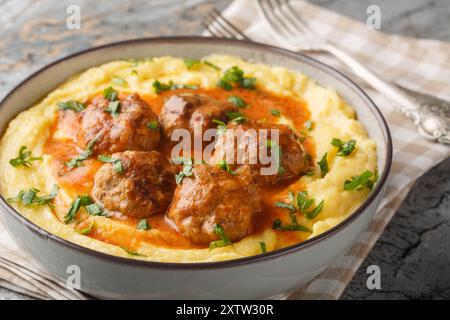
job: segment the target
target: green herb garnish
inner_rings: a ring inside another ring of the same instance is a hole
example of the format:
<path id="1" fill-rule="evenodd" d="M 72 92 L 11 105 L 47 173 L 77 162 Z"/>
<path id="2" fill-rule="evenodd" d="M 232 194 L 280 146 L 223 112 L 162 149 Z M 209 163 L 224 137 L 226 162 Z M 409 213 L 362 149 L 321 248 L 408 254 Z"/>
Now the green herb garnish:
<path id="1" fill-rule="evenodd" d="M 32 165 L 32 161 L 39 161 L 43 159 L 42 157 L 32 157 L 32 153 L 29 149 L 28 151 L 26 146 L 22 146 L 19 150 L 18 157 L 12 159 L 8 162 L 14 167 L 23 166 L 27 167 L 31 167 Z"/>
<path id="2" fill-rule="evenodd" d="M 104 98 L 110 101 L 116 101 L 118 98 L 118 93 L 115 89 L 111 87 L 107 87 L 103 92 Z"/>
<path id="3" fill-rule="evenodd" d="M 196 59 L 189 58 L 185 58 L 183 61 L 187 68 L 189 70 L 193 69 L 195 66 L 201 63 L 201 61 Z"/>
<path id="4" fill-rule="evenodd" d="M 70 208 L 64 218 L 64 223 L 68 224 L 74 221 L 76 216 L 81 207 L 85 207 L 89 205 L 93 204 L 93 200 L 87 195 L 81 195 L 83 196 L 78 196 L 72 203 Z"/>
<path id="5" fill-rule="evenodd" d="M 236 107 L 241 108 L 245 108 L 247 107 L 247 103 L 241 98 L 237 96 L 230 96 L 228 99 L 228 101 L 234 105 Z"/>
<path id="6" fill-rule="evenodd" d="M 266 253 L 267 251 L 266 247 L 266 243 L 261 241 L 259 243 L 261 253 Z"/>
<path id="7" fill-rule="evenodd" d="M 204 64 L 216 70 L 216 71 L 220 71 L 221 69 L 217 66 L 216 65 L 211 63 L 211 62 L 204 60 L 203 63 Z"/>
<path id="8" fill-rule="evenodd" d="M 338 148 L 338 152 L 337 155 L 340 156 L 347 156 L 351 154 L 354 150 L 356 145 L 356 140 L 352 140 L 354 139 L 345 142 L 339 139 L 335 138 L 333 138 L 331 142 L 332 145 Z"/>
<path id="9" fill-rule="evenodd" d="M 47 195 L 37 196 L 40 190 L 36 188 L 32 188 L 28 190 L 24 191 L 20 191 L 16 197 L 12 198 L 7 198 L 8 202 L 17 203 L 27 206 L 34 205 L 51 205 L 51 202 L 55 199 L 57 195 L 59 190 L 59 186 L 55 184 L 52 189 L 51 193 Z"/>
<path id="10" fill-rule="evenodd" d="M 246 116 L 240 112 L 228 112 L 230 113 L 226 113 L 226 115 L 230 120 L 230 122 L 234 122 L 240 124 L 245 122 L 248 120 L 247 116 Z"/>
<path id="11" fill-rule="evenodd" d="M 121 247 L 128 255 L 133 256 L 137 256 L 144 257 L 146 256 L 133 251 L 131 251 L 128 249 L 124 247 Z"/>
<path id="12" fill-rule="evenodd" d="M 93 203 L 85 206 L 85 209 L 89 215 L 95 216 L 99 216 L 103 215 L 104 211 L 103 210 L 100 206 L 94 203 Z"/>
<path id="13" fill-rule="evenodd" d="M 112 164 L 114 169 L 117 173 L 122 174 L 124 173 L 124 170 L 123 165 L 121 159 L 116 159 L 106 155 L 100 155 L 98 158 L 99 161 L 106 163 L 110 163 Z"/>
<path id="14" fill-rule="evenodd" d="M 121 107 L 120 103 L 121 102 L 117 100 L 115 101 L 110 101 L 106 110 L 105 110 L 106 112 L 111 114 L 114 117 L 118 116 L 120 112 Z"/>
<path id="15" fill-rule="evenodd" d="M 321 177 L 323 178 L 329 171 L 329 169 L 327 159 L 327 153 L 325 153 L 320 161 L 316 163 L 319 165 L 321 172 Z"/>
<path id="16" fill-rule="evenodd" d="M 229 238 L 225 233 L 223 228 L 218 224 L 217 223 L 214 227 L 214 232 L 215 230 L 216 235 L 220 237 L 220 240 L 218 240 L 211 242 L 209 246 L 209 250 L 213 250 L 213 249 L 227 246 L 232 244 L 231 240 Z"/>
<path id="17" fill-rule="evenodd" d="M 142 219 L 138 222 L 137 229 L 142 230 L 147 230 L 151 229 L 150 224 L 149 224 L 147 219 L 145 218 L 143 219 Z"/>
<path id="18" fill-rule="evenodd" d="M 193 166 L 193 162 L 191 158 L 181 157 L 177 158 L 172 159 L 172 163 L 176 165 L 183 165 L 183 167 L 182 171 L 181 171 L 175 175 L 176 183 L 180 184 L 185 177 L 188 177 L 193 175 L 192 170 Z"/>
<path id="19" fill-rule="evenodd" d="M 77 113 L 82 111 L 86 108 L 85 104 L 82 103 L 74 100 L 70 100 L 68 101 L 58 102 L 57 105 L 59 109 L 63 111 L 67 110 L 71 110 Z"/>
<path id="20" fill-rule="evenodd" d="M 280 117 L 281 113 L 278 109 L 271 109 L 270 111 L 272 115 L 276 117 Z"/>
<path id="21" fill-rule="evenodd" d="M 227 129 L 226 124 L 225 122 L 215 119 L 213 119 L 212 122 L 216 124 L 217 124 L 217 132 L 219 135 L 225 133 Z"/>
<path id="22" fill-rule="evenodd" d="M 173 89 L 174 84 L 173 81 L 169 81 L 169 83 L 165 84 L 166 83 L 162 83 L 158 80 L 157 80 L 153 82 L 152 86 L 155 92 L 155 93 L 159 94 L 164 91 L 167 91 Z"/>
<path id="23" fill-rule="evenodd" d="M 147 127 L 152 130 L 157 131 L 159 130 L 159 124 L 157 120 L 152 120 L 147 123 Z"/>
<path id="24" fill-rule="evenodd" d="M 367 170 L 358 176 L 355 176 L 351 177 L 351 180 L 345 180 L 344 185 L 344 190 L 354 190 L 356 189 L 357 191 L 361 190 L 365 187 L 370 190 L 372 189 L 376 181 L 377 177 L 378 176 L 373 174 L 370 170 Z M 369 179 L 373 176 L 375 176 L 373 180 Z"/>
<path id="25" fill-rule="evenodd" d="M 89 234 L 92 230 L 95 224 L 93 221 L 89 226 L 80 230 L 77 230 L 78 233 L 85 235 Z"/>
<path id="26" fill-rule="evenodd" d="M 255 89 L 256 78 L 248 78 L 244 77 L 244 74 L 242 70 L 236 66 L 234 66 L 226 70 L 224 74 L 217 84 L 217 86 L 224 89 L 228 91 L 233 89 L 233 84 L 247 89 Z"/>
<path id="27" fill-rule="evenodd" d="M 95 138 L 89 142 L 85 150 L 76 157 L 65 163 L 68 167 L 72 169 L 73 168 L 82 166 L 84 161 L 88 159 L 93 153 L 93 149 L 98 139 L 98 137 Z"/>
<path id="28" fill-rule="evenodd" d="M 227 164 L 226 160 L 222 160 L 218 165 L 220 169 L 221 169 L 229 173 L 234 175 L 235 174 L 231 169 L 229 165 Z"/>

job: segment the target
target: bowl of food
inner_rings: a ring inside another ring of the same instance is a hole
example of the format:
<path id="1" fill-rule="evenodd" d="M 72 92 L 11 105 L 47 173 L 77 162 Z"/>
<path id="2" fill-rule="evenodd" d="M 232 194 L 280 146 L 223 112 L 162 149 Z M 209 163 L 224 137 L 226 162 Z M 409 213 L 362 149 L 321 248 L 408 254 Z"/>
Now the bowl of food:
<path id="1" fill-rule="evenodd" d="M 7 95 L 0 105 L 1 140 L 0 145 L 0 204 L 2 220 L 12 237 L 43 266 L 58 278 L 67 279 L 75 266 L 79 272 L 80 290 L 98 298 L 267 298 L 293 289 L 317 276 L 341 254 L 350 248 L 371 220 L 381 200 L 391 164 L 392 146 L 388 128 L 379 110 L 357 85 L 335 70 L 306 56 L 261 44 L 231 40 L 194 37 L 172 37 L 125 41 L 83 51 L 52 63 L 27 78 Z M 243 139 L 236 138 L 235 132 L 243 133 Z"/>

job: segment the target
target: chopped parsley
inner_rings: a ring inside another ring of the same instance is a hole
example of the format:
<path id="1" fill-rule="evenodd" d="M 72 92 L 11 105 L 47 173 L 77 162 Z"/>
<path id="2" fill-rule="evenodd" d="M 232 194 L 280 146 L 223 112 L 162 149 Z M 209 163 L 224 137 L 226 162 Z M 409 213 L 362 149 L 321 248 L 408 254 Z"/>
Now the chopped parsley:
<path id="1" fill-rule="evenodd" d="M 123 165 L 121 159 L 113 158 L 109 156 L 105 155 L 100 155 L 98 158 L 99 161 L 106 163 L 110 163 L 112 164 L 114 169 L 117 173 L 122 174 L 124 173 L 124 170 Z"/>
<path id="2" fill-rule="evenodd" d="M 322 211 L 324 204 L 324 200 L 321 201 L 316 207 L 312 208 L 311 208 L 316 200 L 309 198 L 308 199 L 308 195 L 307 191 L 303 191 L 298 193 L 296 198 L 297 206 L 302 213 L 304 213 L 305 217 L 309 220 L 312 220 L 316 218 L 318 214 Z"/>
<path id="3" fill-rule="evenodd" d="M 152 130 L 157 131 L 159 130 L 159 124 L 157 120 L 152 120 L 147 123 L 147 127 Z"/>
<path id="4" fill-rule="evenodd" d="M 137 225 L 137 229 L 142 230 L 149 230 L 151 229 L 150 224 L 149 224 L 147 219 L 145 218 L 139 221 Z"/>
<path id="5" fill-rule="evenodd" d="M 176 165 L 183 165 L 183 167 L 182 171 L 181 171 L 175 175 L 176 183 L 180 184 L 185 177 L 188 177 L 193 175 L 192 170 L 193 166 L 193 162 L 191 158 L 181 157 L 177 158 L 172 159 L 172 163 Z"/>
<path id="6" fill-rule="evenodd" d="M 93 229 L 95 224 L 93 221 L 88 227 L 87 227 L 76 231 L 79 233 L 85 235 L 89 234 Z"/>
<path id="7" fill-rule="evenodd" d="M 234 105 L 235 107 L 242 108 L 246 108 L 248 106 L 246 102 L 241 98 L 238 96 L 230 96 L 228 99 L 228 101 Z"/>
<path id="8" fill-rule="evenodd" d="M 36 188 L 32 188 L 28 190 L 24 191 L 20 191 L 18 195 L 13 198 L 9 198 L 8 201 L 14 203 L 18 203 L 26 206 L 35 205 L 51 205 L 51 202 L 55 199 L 57 195 L 59 190 L 59 186 L 55 184 L 52 189 L 51 193 L 47 195 L 37 196 L 40 190 Z"/>
<path id="9" fill-rule="evenodd" d="M 152 86 L 155 92 L 155 93 L 159 94 L 164 91 L 167 91 L 173 89 L 174 84 L 173 81 L 168 81 L 170 82 L 166 84 L 161 82 L 158 80 L 157 80 L 153 82 Z"/>
<path id="10" fill-rule="evenodd" d="M 67 101 L 58 102 L 57 104 L 58 108 L 63 111 L 67 110 L 71 110 L 77 113 L 82 111 L 86 108 L 85 104 L 82 103 L 74 100 L 69 100 Z"/>
<path id="11" fill-rule="evenodd" d="M 337 156 L 347 156 L 351 154 L 355 148 L 356 144 L 356 140 L 353 139 L 345 142 L 339 139 L 335 138 L 333 138 L 331 142 L 332 145 L 338 148 Z"/>
<path id="12" fill-rule="evenodd" d="M 105 110 L 106 112 L 111 114 L 114 117 L 118 116 L 120 112 L 121 107 L 120 103 L 121 102 L 117 100 L 115 101 L 110 101 L 106 110 Z"/>
<path id="13" fill-rule="evenodd" d="M 218 240 L 211 242 L 209 246 L 209 250 L 212 250 L 218 248 L 227 246 L 232 244 L 231 240 L 229 238 L 225 233 L 223 228 L 218 224 L 217 223 L 214 227 L 214 230 L 217 236 L 219 236 L 220 240 Z"/>
<path id="14" fill-rule="evenodd" d="M 266 247 L 266 243 L 261 241 L 259 243 L 261 253 L 266 253 L 267 251 Z"/>
<path id="15" fill-rule="evenodd" d="M 372 189 L 378 178 L 378 174 L 373 174 L 370 170 L 366 170 L 358 176 L 355 176 L 351 177 L 351 180 L 345 180 L 344 185 L 344 190 L 355 190 L 359 191 L 365 188 L 372 190 Z M 370 178 L 375 177 L 372 179 Z"/>
<path id="16" fill-rule="evenodd" d="M 226 113 L 226 115 L 230 120 L 230 122 L 234 122 L 240 124 L 245 122 L 248 120 L 247 116 L 246 116 L 240 112 L 228 112 L 230 113 Z"/>
<path id="17" fill-rule="evenodd" d="M 220 71 L 221 69 L 219 67 L 212 63 L 208 61 L 204 60 L 203 63 L 204 64 L 212 68 L 217 71 Z"/>
<path id="18" fill-rule="evenodd" d="M 104 210 L 98 205 L 94 203 L 93 203 L 85 206 L 85 209 L 89 215 L 96 216 L 100 216 L 104 214 Z"/>
<path id="19" fill-rule="evenodd" d="M 73 168 L 82 166 L 84 161 L 88 159 L 93 153 L 93 149 L 98 139 L 98 137 L 96 137 L 89 142 L 85 150 L 76 157 L 65 163 L 68 167 L 72 169 Z"/>
<path id="20" fill-rule="evenodd" d="M 112 82 L 116 85 L 121 86 L 125 86 L 127 85 L 127 81 L 124 79 L 120 77 L 116 76 L 115 75 L 112 79 Z"/>
<path id="21" fill-rule="evenodd" d="M 321 177 L 323 178 L 329 172 L 329 168 L 327 158 L 327 153 L 325 153 L 319 162 L 316 163 L 319 165 L 321 172 Z"/>
<path id="22" fill-rule="evenodd" d="M 201 63 L 201 61 L 196 59 L 189 58 L 185 58 L 183 61 L 187 68 L 189 70 L 193 69 L 195 66 Z"/>
<path id="23" fill-rule="evenodd" d="M 276 109 L 271 109 L 270 111 L 272 115 L 276 117 L 280 117 L 281 115 L 281 114 L 280 110 Z"/>
<path id="24" fill-rule="evenodd" d="M 144 257 L 146 256 L 133 251 L 131 251 L 128 249 L 124 247 L 121 247 L 128 255 L 133 256 L 137 256 Z"/>
<path id="25" fill-rule="evenodd" d="M 229 165 L 227 164 L 226 160 L 222 160 L 218 165 L 220 169 L 221 169 L 229 173 L 234 175 L 235 174 L 231 169 Z"/>
<path id="26" fill-rule="evenodd" d="M 110 86 L 104 89 L 103 94 L 104 98 L 110 101 L 116 101 L 118 98 L 118 93 L 115 89 Z"/>
<path id="27" fill-rule="evenodd" d="M 32 161 L 38 161 L 44 159 L 41 157 L 34 157 L 33 158 L 32 153 L 29 149 L 28 151 L 26 146 L 22 146 L 19 150 L 18 157 L 16 158 L 11 159 L 9 162 L 11 166 L 16 167 L 20 166 L 31 167 L 32 165 Z"/>
<path id="28" fill-rule="evenodd" d="M 226 123 L 220 120 L 214 119 L 211 121 L 216 124 L 217 124 L 217 132 L 219 135 L 225 133 L 227 129 L 226 124 Z"/>
<path id="29" fill-rule="evenodd" d="M 68 224 L 74 221 L 77 214 L 81 207 L 85 207 L 90 205 L 93 204 L 93 200 L 87 195 L 81 195 L 83 196 L 78 196 L 72 203 L 70 208 L 64 218 L 64 223 Z"/>
<path id="30" fill-rule="evenodd" d="M 243 70 L 236 66 L 233 66 L 225 71 L 222 77 L 217 84 L 217 86 L 224 89 L 228 91 L 233 89 L 234 85 L 244 88 L 249 89 L 255 89 L 256 78 L 248 78 L 244 77 Z"/>

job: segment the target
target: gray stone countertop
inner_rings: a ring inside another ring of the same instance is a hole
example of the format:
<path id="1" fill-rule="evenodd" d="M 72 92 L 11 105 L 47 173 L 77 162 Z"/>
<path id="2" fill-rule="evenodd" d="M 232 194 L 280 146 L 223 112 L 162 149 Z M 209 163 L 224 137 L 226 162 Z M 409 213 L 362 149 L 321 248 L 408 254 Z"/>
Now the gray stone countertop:
<path id="1" fill-rule="evenodd" d="M 200 34 L 203 29 L 201 23 L 203 17 L 214 7 L 221 10 L 231 2 L 224 0 L 184 0 L 161 0 L 109 1 L 106 7 L 103 1 L 73 0 L 48 0 L 44 1 L 26 0 L 0 0 L 0 95 L 0 99 L 19 81 L 34 71 L 55 59 L 85 48 L 110 42 L 147 36 Z M 416 299 L 450 299 L 450 198 L 450 158 L 421 177 L 343 294 L 341 299 Z M 382 31 L 409 36 L 450 41 L 450 7 L 447 0 L 313 0 L 314 3 L 362 21 L 367 19 L 366 8 L 374 3 L 381 8 Z M 72 4 L 81 6 L 82 30 L 67 30 L 65 24 L 67 7 Z M 368 290 L 366 284 L 366 267 L 376 264 L 381 268 L 381 290 Z M 27 299 L 22 295 L 0 288 L 0 299 Z"/>

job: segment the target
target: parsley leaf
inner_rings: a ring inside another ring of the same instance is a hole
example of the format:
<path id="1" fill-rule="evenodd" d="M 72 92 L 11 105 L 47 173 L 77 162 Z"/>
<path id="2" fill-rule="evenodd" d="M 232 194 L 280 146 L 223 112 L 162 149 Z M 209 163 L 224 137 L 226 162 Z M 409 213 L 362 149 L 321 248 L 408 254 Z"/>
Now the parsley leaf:
<path id="1" fill-rule="evenodd" d="M 241 108 L 245 108 L 247 107 L 247 103 L 241 98 L 237 96 L 230 96 L 228 99 L 228 101 L 234 105 L 236 107 Z"/>
<path id="2" fill-rule="evenodd" d="M 44 159 L 41 157 L 32 157 L 32 152 L 28 150 L 26 146 L 22 146 L 19 150 L 18 158 L 14 158 L 9 161 L 10 165 L 14 166 L 12 167 L 17 167 L 21 165 L 27 167 L 33 166 L 32 165 L 31 161 L 36 161 Z"/>
<path id="3" fill-rule="evenodd" d="M 152 130 L 157 131 L 159 130 L 159 124 L 157 120 L 152 120 L 147 123 L 147 127 Z"/>
<path id="4" fill-rule="evenodd" d="M 160 94 L 161 92 L 173 89 L 174 84 L 173 81 L 169 81 L 169 83 L 165 84 L 166 83 L 162 83 L 158 80 L 157 80 L 153 82 L 152 86 L 155 92 L 155 93 Z"/>
<path id="5" fill-rule="evenodd" d="M 91 198 L 87 195 L 81 195 L 83 196 L 78 196 L 72 203 L 70 208 L 64 218 L 64 223 L 68 224 L 74 221 L 77 214 L 81 207 L 85 207 L 89 205 L 93 204 L 93 202 Z"/>
<path id="6" fill-rule="evenodd" d="M 213 119 L 212 122 L 218 125 L 217 128 L 217 132 L 219 135 L 225 133 L 227 129 L 225 122 L 215 119 Z"/>
<path id="7" fill-rule="evenodd" d="M 233 84 L 247 89 L 255 89 L 256 78 L 248 78 L 244 77 L 244 72 L 238 66 L 233 66 L 225 71 L 222 77 L 217 84 L 217 86 L 224 89 L 228 91 L 233 89 Z"/>
<path id="8" fill-rule="evenodd" d="M 261 253 L 266 253 L 267 251 L 266 247 L 266 243 L 261 241 L 259 243 Z"/>
<path id="9" fill-rule="evenodd" d="M 84 161 L 88 159 L 93 153 L 93 149 L 98 139 L 98 137 L 95 138 L 89 142 L 85 150 L 76 157 L 65 163 L 68 167 L 72 169 L 73 168 L 82 166 Z"/>
<path id="10" fill-rule="evenodd" d="M 117 101 L 110 101 L 106 110 L 105 111 L 109 113 L 114 117 L 118 116 L 120 112 L 121 104 L 120 106 L 120 101 L 116 100 Z"/>
<path id="11" fill-rule="evenodd" d="M 203 63 L 204 64 L 212 68 L 217 71 L 218 71 L 222 70 L 217 66 L 208 61 L 204 60 Z"/>
<path id="12" fill-rule="evenodd" d="M 103 215 L 104 211 L 103 210 L 100 206 L 94 203 L 93 203 L 85 206 L 85 209 L 89 215 L 95 216 L 99 216 Z"/>
<path id="13" fill-rule="evenodd" d="M 93 229 L 95 225 L 95 223 L 93 222 L 87 227 L 79 230 L 75 230 L 79 233 L 85 235 L 89 234 Z"/>
<path id="14" fill-rule="evenodd" d="M 243 114 L 240 112 L 228 112 L 230 113 L 226 113 L 226 115 L 230 120 L 230 122 L 234 122 L 240 124 L 245 122 L 248 120 L 247 116 Z"/>
<path id="15" fill-rule="evenodd" d="M 110 86 L 110 87 L 105 88 L 103 92 L 104 98 L 110 101 L 116 101 L 118 98 L 118 93 L 115 89 Z"/>
<path id="16" fill-rule="evenodd" d="M 73 100 L 68 100 L 70 101 L 66 101 L 58 102 L 57 104 L 58 108 L 63 111 L 67 110 L 71 110 L 77 113 L 83 111 L 86 107 L 83 103 Z"/>
<path id="17" fill-rule="evenodd" d="M 338 148 L 338 152 L 337 155 L 340 156 L 346 156 L 350 155 L 353 151 L 356 145 L 356 140 L 351 140 L 344 142 L 342 140 L 335 138 L 333 138 L 331 142 L 332 145 Z"/>
<path id="18" fill-rule="evenodd" d="M 369 170 L 367 170 L 358 176 L 355 176 L 351 177 L 351 180 L 345 180 L 344 185 L 344 190 L 361 190 L 365 187 L 371 190 L 376 180 L 370 180 L 370 178 L 375 175 Z M 376 179 L 376 174 L 375 177 Z"/>
<path id="19" fill-rule="evenodd" d="M 272 115 L 276 117 L 280 117 L 281 113 L 278 109 L 271 109 L 270 111 Z"/>
<path id="20" fill-rule="evenodd" d="M 128 84 L 127 81 L 120 77 L 116 76 L 115 75 L 112 79 L 112 81 L 115 85 L 122 86 L 126 86 Z"/>
<path id="21" fill-rule="evenodd" d="M 226 160 L 222 160 L 218 165 L 220 169 L 221 169 L 229 173 L 234 175 L 235 174 L 231 169 L 229 165 L 227 164 Z"/>
<path id="22" fill-rule="evenodd" d="M 149 224 L 147 219 L 145 218 L 143 219 L 142 219 L 138 222 L 137 229 L 142 230 L 149 230 L 151 229 L 150 224 Z"/>
<path id="23" fill-rule="evenodd" d="M 209 250 L 212 250 L 216 248 L 223 247 L 233 244 L 229 238 L 225 233 L 223 228 L 218 224 L 217 223 L 214 227 L 214 232 L 215 230 L 216 235 L 220 237 L 220 240 L 218 240 L 211 242 L 209 246 Z"/>
<path id="24" fill-rule="evenodd" d="M 114 169 L 117 173 L 122 174 L 124 173 L 124 170 L 123 165 L 121 159 L 116 159 L 109 156 L 104 155 L 100 155 L 98 158 L 99 161 L 106 163 L 110 163 L 112 164 Z"/>
<path id="25" fill-rule="evenodd" d="M 16 197 L 12 198 L 7 198 L 8 202 L 14 203 L 18 203 L 26 206 L 35 205 L 51 205 L 51 202 L 55 199 L 57 195 L 59 190 L 59 186 L 55 184 L 52 189 L 51 193 L 47 195 L 41 196 L 37 196 L 40 190 L 36 188 L 32 188 L 28 190 L 24 191 L 20 191 Z"/>
<path id="26" fill-rule="evenodd" d="M 191 158 L 181 157 L 177 158 L 172 159 L 172 163 L 176 165 L 183 165 L 183 167 L 182 171 L 181 171 L 175 175 L 176 183 L 180 184 L 185 177 L 188 177 L 193 175 L 192 170 L 193 166 L 193 162 Z"/>
<path id="27" fill-rule="evenodd" d="M 321 172 L 321 177 L 323 178 L 329 171 L 329 169 L 327 159 L 327 153 L 325 153 L 320 161 L 316 163 L 319 165 Z"/>
<path id="28" fill-rule="evenodd" d="M 201 63 L 201 61 L 200 60 L 189 58 L 185 58 L 184 60 L 184 64 L 185 64 L 188 70 L 194 69 L 193 68 L 197 65 Z"/>

